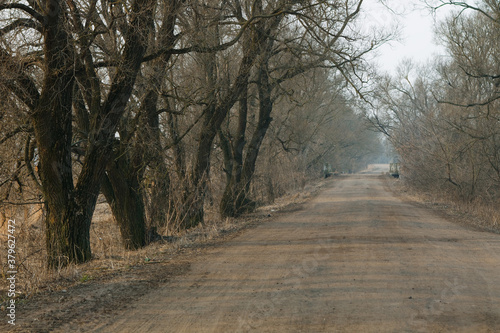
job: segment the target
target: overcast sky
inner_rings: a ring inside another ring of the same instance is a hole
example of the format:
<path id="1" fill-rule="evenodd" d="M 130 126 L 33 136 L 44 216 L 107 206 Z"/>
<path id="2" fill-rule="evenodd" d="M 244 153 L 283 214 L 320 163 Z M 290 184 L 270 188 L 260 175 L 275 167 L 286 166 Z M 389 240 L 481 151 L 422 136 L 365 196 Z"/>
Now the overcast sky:
<path id="1" fill-rule="evenodd" d="M 441 20 L 450 12 L 450 7 L 444 7 L 437 12 L 435 16 L 431 15 L 428 9 L 424 9 L 422 2 L 418 0 L 389 0 L 385 2 L 395 11 L 393 12 L 379 3 L 379 0 L 365 0 L 364 15 L 370 27 L 384 27 L 389 28 L 393 25 L 398 25 L 401 29 L 401 39 L 398 41 L 392 41 L 390 44 L 382 46 L 378 51 L 379 55 L 376 60 L 382 70 L 393 73 L 397 65 L 406 58 L 410 58 L 416 62 L 426 62 L 431 58 L 444 54 L 443 48 L 435 44 L 434 37 L 434 30 L 435 20 Z"/>

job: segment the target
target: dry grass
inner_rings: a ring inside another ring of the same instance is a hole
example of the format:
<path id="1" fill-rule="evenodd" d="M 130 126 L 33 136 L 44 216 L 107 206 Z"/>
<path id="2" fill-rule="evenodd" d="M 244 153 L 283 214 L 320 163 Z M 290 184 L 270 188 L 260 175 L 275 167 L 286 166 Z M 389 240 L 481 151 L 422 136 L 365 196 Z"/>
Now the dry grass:
<path id="1" fill-rule="evenodd" d="M 464 226 L 480 230 L 492 232 L 496 233 L 500 233 L 500 203 L 489 202 L 479 199 L 472 201 L 465 201 L 448 193 L 439 191 L 433 192 L 426 192 L 413 188 L 408 184 L 401 180 L 394 180 L 391 177 L 388 184 L 393 191 L 404 197 L 404 199 L 424 205 L 431 208 L 439 210 L 450 216 L 457 222 Z"/>
<path id="2" fill-rule="evenodd" d="M 211 221 L 205 225 L 194 228 L 189 231 L 179 232 L 161 241 L 155 242 L 144 248 L 136 251 L 125 250 L 122 244 L 119 229 L 112 216 L 109 207 L 106 203 L 101 203 L 97 206 L 90 232 L 92 249 L 94 258 L 91 262 L 80 265 L 71 265 L 63 269 L 52 271 L 46 269 L 46 254 L 44 244 L 44 230 L 41 216 L 35 221 L 24 220 L 20 214 L 11 211 L 9 216 L 16 219 L 16 263 L 18 271 L 16 285 L 17 298 L 25 298 L 45 290 L 55 290 L 67 287 L 67 285 L 85 281 L 98 277 L 103 273 L 129 267 L 144 262 L 154 261 L 158 253 L 172 252 L 195 243 L 203 243 L 213 239 L 222 232 L 235 228 L 235 222 L 228 219 L 223 221 Z M 0 284 L 1 300 L 2 305 L 6 300 L 7 291 L 6 275 L 8 270 L 7 263 L 7 241 L 6 229 L 2 229 L 2 241 L 0 263 L 2 268 L 2 278 Z"/>
<path id="3" fill-rule="evenodd" d="M 159 257 L 173 255 L 184 248 L 205 244 L 234 231 L 240 230 L 256 220 L 261 220 L 271 214 L 276 214 L 290 207 L 299 205 L 318 192 L 319 188 L 330 180 L 319 180 L 314 183 L 306 186 L 302 189 L 297 189 L 286 195 L 276 199 L 273 204 L 258 208 L 256 212 L 237 219 L 220 219 L 215 207 L 206 207 L 206 223 L 188 231 L 177 231 L 159 230 L 160 234 L 165 235 L 163 240 L 154 242 L 140 250 L 135 251 L 125 250 L 122 244 L 119 229 L 112 216 L 109 206 L 104 202 L 100 201 L 96 208 L 90 232 L 92 250 L 94 259 L 90 262 L 79 265 L 72 265 L 57 271 L 50 271 L 46 269 L 46 254 L 44 244 L 44 234 L 43 217 L 40 212 L 32 207 L 28 209 L 32 215 L 26 215 L 26 206 L 13 209 L 5 213 L 8 219 L 16 218 L 16 263 L 18 267 L 16 290 L 18 299 L 28 298 L 40 292 L 66 289 L 70 286 L 93 279 L 98 279 L 107 274 L 113 274 L 136 265 L 154 261 Z M 1 252 L 0 261 L 2 276 L 0 284 L 0 305 L 4 305 L 7 300 L 7 244 L 6 228 L 2 228 L 0 233 L 1 245 Z"/>

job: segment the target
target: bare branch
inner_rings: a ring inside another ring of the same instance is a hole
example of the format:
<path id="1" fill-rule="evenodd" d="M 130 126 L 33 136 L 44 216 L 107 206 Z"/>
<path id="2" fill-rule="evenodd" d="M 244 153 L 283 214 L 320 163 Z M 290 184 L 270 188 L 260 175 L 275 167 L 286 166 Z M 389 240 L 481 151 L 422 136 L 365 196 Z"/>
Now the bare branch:
<path id="1" fill-rule="evenodd" d="M 0 140 L 0 145 L 4 143 L 8 140 L 16 135 L 16 134 L 24 132 L 30 132 L 32 131 L 32 127 L 28 124 L 30 123 L 26 123 L 19 126 L 13 130 L 5 134 L 5 136 L 1 139 Z"/>
<path id="2" fill-rule="evenodd" d="M 25 12 L 26 13 L 41 23 L 44 24 L 45 16 L 37 12 L 37 11 L 30 7 L 26 5 L 18 3 L 10 3 L 8 4 L 0 4 L 0 11 L 10 9 L 18 9 Z"/>
<path id="3" fill-rule="evenodd" d="M 40 24 L 30 19 L 25 18 L 21 18 L 16 20 L 8 25 L 0 29 L 0 36 L 3 36 L 8 33 L 20 27 L 29 28 L 31 28 L 41 32 L 42 28 Z"/>

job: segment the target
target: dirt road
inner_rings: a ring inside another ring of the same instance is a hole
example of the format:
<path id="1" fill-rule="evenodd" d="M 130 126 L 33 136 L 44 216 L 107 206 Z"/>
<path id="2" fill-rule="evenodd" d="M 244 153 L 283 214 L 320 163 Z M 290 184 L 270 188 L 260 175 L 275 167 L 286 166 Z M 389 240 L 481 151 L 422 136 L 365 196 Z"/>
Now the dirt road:
<path id="1" fill-rule="evenodd" d="M 427 209 L 405 203 L 386 190 L 378 169 L 358 175 L 339 177 L 331 186 L 302 209 L 249 230 L 225 244 L 196 259 L 187 275 L 177 277 L 162 288 L 151 292 L 122 314 L 91 330 L 101 332 L 500 332 L 500 235 L 468 230 L 444 219 Z"/>

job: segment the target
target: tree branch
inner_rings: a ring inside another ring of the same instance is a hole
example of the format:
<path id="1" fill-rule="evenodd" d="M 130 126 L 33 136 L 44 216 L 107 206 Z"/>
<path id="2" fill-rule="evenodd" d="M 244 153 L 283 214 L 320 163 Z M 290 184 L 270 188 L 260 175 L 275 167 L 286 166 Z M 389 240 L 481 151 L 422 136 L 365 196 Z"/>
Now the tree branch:
<path id="1" fill-rule="evenodd" d="M 34 21 L 30 19 L 25 18 L 21 18 L 16 20 L 8 25 L 0 29 L 0 36 L 3 36 L 19 27 L 30 28 L 34 29 L 40 32 L 42 31 L 42 26 Z"/>
<path id="2" fill-rule="evenodd" d="M 482 102 L 475 103 L 465 104 L 456 103 L 448 101 L 443 101 L 436 99 L 437 103 L 442 104 L 446 104 L 454 106 L 462 107 L 467 108 L 479 106 L 485 106 L 499 99 L 500 99 L 500 95 L 495 97 L 494 97 L 486 101 Z"/>
<path id="3" fill-rule="evenodd" d="M 0 140 L 0 145 L 7 141 L 8 140 L 13 137 L 17 134 L 23 132 L 28 132 L 32 131 L 32 127 L 30 126 L 28 122 L 25 123 L 19 126 L 13 130 L 5 134 L 5 136 L 1 139 Z"/>
<path id="4" fill-rule="evenodd" d="M 26 5 L 18 3 L 10 3 L 8 4 L 0 4 L 0 11 L 8 9 L 18 9 L 25 12 L 26 13 L 38 21 L 42 24 L 44 24 L 45 18 L 45 16 L 37 12 L 37 11 L 30 7 Z"/>

